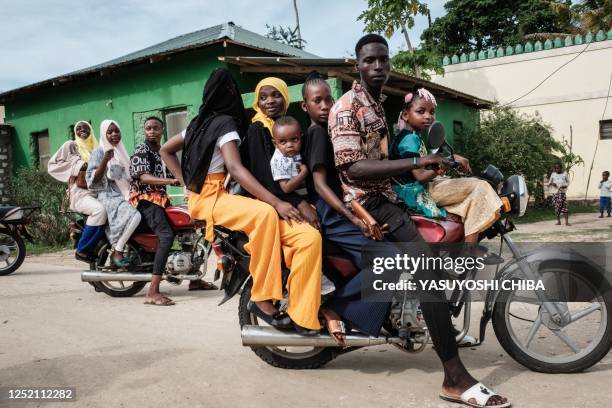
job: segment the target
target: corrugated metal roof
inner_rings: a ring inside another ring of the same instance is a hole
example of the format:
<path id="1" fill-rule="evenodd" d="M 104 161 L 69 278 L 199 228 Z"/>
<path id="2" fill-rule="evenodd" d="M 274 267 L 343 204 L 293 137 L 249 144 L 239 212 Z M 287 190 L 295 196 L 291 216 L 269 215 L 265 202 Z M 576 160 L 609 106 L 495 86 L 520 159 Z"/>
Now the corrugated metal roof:
<path id="1" fill-rule="evenodd" d="M 232 22 L 226 23 L 176 37 L 155 45 L 146 48 L 103 63 L 98 65 L 73 72 L 66 75 L 71 75 L 93 71 L 125 63 L 143 58 L 148 58 L 173 51 L 186 49 L 204 45 L 220 40 L 227 39 L 242 44 L 284 55 L 305 58 L 316 58 L 317 56 L 302 50 L 287 45 L 237 26 Z"/>
<path id="2" fill-rule="evenodd" d="M 249 47 L 285 56 L 304 58 L 318 58 L 315 55 L 279 42 L 248 30 L 236 25 L 232 22 L 229 22 L 176 37 L 163 42 L 123 56 L 100 64 L 65 74 L 60 76 L 4 92 L 0 94 L 0 100 L 5 99 L 27 89 L 34 89 L 46 85 L 58 83 L 64 83 L 78 76 L 92 73 L 106 69 L 126 65 L 154 57 L 161 54 L 169 54 L 201 47 L 225 40 Z"/>

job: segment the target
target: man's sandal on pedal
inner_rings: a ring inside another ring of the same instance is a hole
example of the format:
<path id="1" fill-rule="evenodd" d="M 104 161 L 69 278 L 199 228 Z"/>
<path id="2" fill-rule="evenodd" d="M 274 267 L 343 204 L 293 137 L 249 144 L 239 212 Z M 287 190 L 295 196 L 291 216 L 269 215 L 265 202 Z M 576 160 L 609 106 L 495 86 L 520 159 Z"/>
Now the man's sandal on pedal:
<path id="1" fill-rule="evenodd" d="M 468 389 L 459 397 L 449 396 L 444 394 L 440 394 L 440 398 L 450 402 L 461 403 L 474 408 L 506 408 L 511 406 L 511 402 L 495 405 L 496 404 L 487 405 L 487 403 L 491 397 L 495 396 L 502 397 L 479 382 Z"/>

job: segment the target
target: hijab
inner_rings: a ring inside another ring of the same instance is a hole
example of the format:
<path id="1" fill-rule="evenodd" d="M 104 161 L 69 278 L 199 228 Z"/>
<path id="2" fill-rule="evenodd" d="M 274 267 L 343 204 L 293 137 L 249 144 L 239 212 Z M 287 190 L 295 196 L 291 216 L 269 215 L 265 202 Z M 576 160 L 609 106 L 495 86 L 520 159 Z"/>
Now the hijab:
<path id="1" fill-rule="evenodd" d="M 214 150 L 215 143 L 219 137 L 232 131 L 237 131 L 243 139 L 245 135 L 248 123 L 240 91 L 236 82 L 227 69 L 219 68 L 212 72 L 206 83 L 203 91 L 202 100 L 197 116 L 193 118 L 186 129 L 181 166 L 185 183 L 188 189 L 199 194 L 208 171 Z"/>
<path id="2" fill-rule="evenodd" d="M 80 121 L 75 124 L 74 129 L 75 141 L 78 147 L 81 157 L 85 162 L 89 162 L 90 157 L 92 152 L 97 148 L 98 144 L 97 140 L 95 137 L 92 126 L 86 121 Z M 80 138 L 76 133 L 76 129 L 79 124 L 84 124 L 88 127 L 90 132 L 88 137 L 84 139 Z"/>
<path id="3" fill-rule="evenodd" d="M 256 86 L 253 107 L 256 113 L 250 122 L 254 123 L 258 121 L 262 123 L 270 132 L 272 135 L 272 128 L 274 124 L 274 120 L 264 114 L 258 104 L 259 93 L 262 87 L 267 86 L 271 86 L 280 92 L 283 98 L 285 104 L 283 114 L 286 113 L 290 103 L 287 83 L 281 79 L 274 77 L 268 77 L 261 80 Z"/>
<path id="4" fill-rule="evenodd" d="M 107 177 L 112 180 L 114 180 L 125 199 L 129 197 L 130 184 L 129 179 L 130 160 L 129 155 L 121 140 L 115 147 L 111 144 L 107 137 L 107 131 L 111 124 L 114 124 L 121 132 L 121 130 L 117 122 L 108 119 L 102 121 L 100 131 L 100 143 L 103 151 L 114 150 L 114 154 L 107 164 Z M 123 174 L 119 177 L 111 173 L 111 167 L 114 165 L 120 166 L 124 170 Z"/>
<path id="5" fill-rule="evenodd" d="M 61 182 L 67 183 L 71 182 L 71 178 L 78 176 L 80 170 L 85 162 L 81 157 L 77 144 L 73 141 L 68 141 L 62 145 L 58 151 L 51 157 L 48 163 L 48 172 L 52 177 Z"/>

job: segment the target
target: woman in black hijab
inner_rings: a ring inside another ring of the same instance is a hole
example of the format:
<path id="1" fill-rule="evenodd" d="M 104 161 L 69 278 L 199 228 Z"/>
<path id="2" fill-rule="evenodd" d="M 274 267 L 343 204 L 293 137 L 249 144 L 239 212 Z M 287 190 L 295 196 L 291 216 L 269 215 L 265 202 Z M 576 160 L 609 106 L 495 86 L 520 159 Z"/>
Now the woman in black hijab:
<path id="1" fill-rule="evenodd" d="M 290 204 L 279 199 L 262 186 L 242 164 L 238 147 L 248 125 L 240 92 L 235 81 L 226 69 L 221 68 L 213 71 L 205 86 L 199 112 L 185 131 L 173 137 L 161 148 L 160 153 L 169 170 L 191 191 L 188 206 L 192 218 L 206 221 L 206 239 L 212 241 L 214 237 L 213 225 L 219 225 L 232 230 L 243 231 L 250 239 L 245 248 L 250 254 L 250 271 L 253 281 L 250 311 L 271 325 L 280 328 L 290 327 L 292 323 L 288 315 L 277 310 L 273 304 L 273 300 L 281 300 L 283 288 L 281 277 L 281 241 L 279 229 L 279 216 L 286 220 L 302 221 L 299 211 Z M 246 190 L 258 199 L 228 194 L 224 188 L 226 171 Z M 182 164 L 178 161 L 176 153 L 183 149 Z M 301 321 L 303 316 L 292 316 Z"/>

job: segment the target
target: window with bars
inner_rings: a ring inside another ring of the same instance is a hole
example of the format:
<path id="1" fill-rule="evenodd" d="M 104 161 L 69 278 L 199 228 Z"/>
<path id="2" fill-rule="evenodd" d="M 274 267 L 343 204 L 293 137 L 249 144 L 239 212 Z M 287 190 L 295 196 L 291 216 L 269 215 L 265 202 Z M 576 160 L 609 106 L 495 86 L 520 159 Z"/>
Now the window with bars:
<path id="1" fill-rule="evenodd" d="M 600 139 L 604 140 L 605 139 L 612 139 L 612 119 L 608 119 L 606 120 L 601 120 L 599 123 L 599 127 Z"/>
<path id="2" fill-rule="evenodd" d="M 32 136 L 33 160 L 40 169 L 46 170 L 50 158 L 50 154 L 49 139 L 48 129 L 40 132 L 33 133 Z"/>

